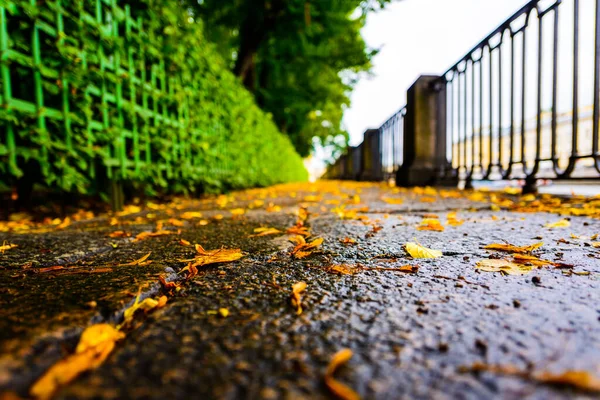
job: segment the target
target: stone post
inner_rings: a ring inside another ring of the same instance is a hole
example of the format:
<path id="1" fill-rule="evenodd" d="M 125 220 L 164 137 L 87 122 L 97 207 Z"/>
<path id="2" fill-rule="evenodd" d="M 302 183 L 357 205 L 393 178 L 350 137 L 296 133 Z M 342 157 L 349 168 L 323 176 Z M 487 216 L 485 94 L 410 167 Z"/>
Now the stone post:
<path id="1" fill-rule="evenodd" d="M 446 183 L 441 181 L 441 173 L 449 169 L 449 163 L 446 156 L 446 85 L 435 85 L 439 82 L 440 76 L 426 75 L 419 77 L 407 93 L 407 112 L 405 118 L 403 156 L 403 166 L 397 171 L 396 182 L 398 186 L 420 186 Z"/>

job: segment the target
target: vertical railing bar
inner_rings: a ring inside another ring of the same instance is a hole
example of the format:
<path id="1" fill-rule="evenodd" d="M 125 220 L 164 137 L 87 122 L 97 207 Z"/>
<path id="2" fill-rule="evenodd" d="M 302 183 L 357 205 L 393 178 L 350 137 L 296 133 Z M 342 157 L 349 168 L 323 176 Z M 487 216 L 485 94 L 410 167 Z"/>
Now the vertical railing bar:
<path id="1" fill-rule="evenodd" d="M 526 59 L 526 50 L 527 46 L 526 33 L 526 29 L 523 29 L 522 34 L 522 60 L 521 103 L 521 130 L 520 135 L 521 147 L 520 145 L 521 155 L 520 162 L 522 166 L 523 172 L 527 173 L 526 172 L 527 168 L 526 160 L 525 147 L 526 111 L 526 82 L 527 70 L 525 61 Z"/>
<path id="2" fill-rule="evenodd" d="M 509 157 L 508 168 L 503 175 L 503 179 L 509 179 L 511 174 L 514 160 L 514 142 L 515 126 L 514 122 L 515 116 L 515 51 L 515 36 L 511 31 L 510 38 L 511 52 L 510 56 L 511 60 L 510 71 L 510 129 L 509 133 L 510 137 L 509 144 Z"/>
<path id="3" fill-rule="evenodd" d="M 471 168 L 469 174 L 469 178 L 472 178 L 475 168 L 475 62 L 471 59 Z"/>
<path id="4" fill-rule="evenodd" d="M 578 97 L 579 93 L 579 0 L 574 0 L 574 14 L 573 59 L 573 104 L 572 127 L 572 147 L 571 152 L 572 154 L 567 171 L 565 171 L 565 175 L 568 176 L 574 168 L 577 155 L 578 157 L 578 132 L 579 112 L 578 107 L 579 101 Z"/>
<path id="5" fill-rule="evenodd" d="M 600 163 L 599 135 L 600 113 L 600 33 L 600 0 L 596 0 L 595 25 L 595 33 L 594 78 L 593 109 L 593 118 L 592 151 L 595 158 L 595 166 L 598 172 L 600 172 Z"/>
<path id="6" fill-rule="evenodd" d="M 498 167 L 501 172 L 503 168 L 502 165 L 502 146 L 503 142 L 502 131 L 502 109 L 503 105 L 502 102 L 502 72 L 503 74 L 502 65 L 502 54 L 503 35 L 500 39 L 500 43 L 498 46 L 498 123 Z"/>
<path id="7" fill-rule="evenodd" d="M 483 86 L 484 88 L 483 79 L 483 48 L 482 50 L 482 56 L 479 62 L 479 124 L 479 141 L 478 145 L 479 149 L 479 167 L 482 174 L 484 174 L 483 157 L 483 96 Z"/>
<path id="8" fill-rule="evenodd" d="M 554 20 L 553 43 L 553 66 L 552 89 L 552 100 L 551 133 L 551 159 L 553 160 L 555 172 L 558 168 L 557 143 L 557 97 L 558 75 L 558 51 L 559 29 L 559 21 L 558 6 L 554 10 Z"/>
<path id="9" fill-rule="evenodd" d="M 539 169 L 539 165 L 541 157 L 541 141 L 542 119 L 542 83 L 543 61 L 543 17 L 538 14 L 538 44 L 537 77 L 537 108 L 536 131 L 536 148 L 534 168 L 529 176 L 530 178 L 535 177 Z"/>
<path id="10" fill-rule="evenodd" d="M 468 81 L 467 76 L 468 66 L 468 62 L 465 62 L 465 68 L 463 76 L 463 83 L 464 81 L 463 90 L 464 101 L 463 106 L 463 154 L 464 160 L 465 176 L 468 176 L 468 169 L 467 146 L 467 119 L 468 113 L 467 109 L 468 101 Z"/>
<path id="11" fill-rule="evenodd" d="M 489 178 L 492 172 L 494 155 L 493 148 L 493 129 L 494 125 L 493 120 L 494 113 L 493 112 L 493 50 L 491 46 L 489 48 L 489 107 L 489 155 L 487 171 L 485 178 Z"/>

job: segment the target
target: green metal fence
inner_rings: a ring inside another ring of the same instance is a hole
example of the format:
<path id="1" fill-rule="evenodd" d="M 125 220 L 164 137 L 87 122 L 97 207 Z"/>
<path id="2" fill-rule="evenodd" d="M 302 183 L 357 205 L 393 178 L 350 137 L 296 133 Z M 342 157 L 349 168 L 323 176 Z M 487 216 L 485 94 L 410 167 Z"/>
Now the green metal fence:
<path id="1" fill-rule="evenodd" d="M 289 140 L 277 131 L 270 117 L 260 110 L 203 37 L 201 24 L 193 20 L 177 2 L 162 0 L 123 1 L 107 0 L 0 1 L 0 105 L 0 181 L 9 186 L 18 181 L 36 182 L 63 190 L 90 193 L 105 193 L 109 182 L 127 182 L 142 186 L 148 190 L 176 191 L 195 190 L 199 185 L 214 187 L 242 187 L 305 179 L 306 173 Z"/>

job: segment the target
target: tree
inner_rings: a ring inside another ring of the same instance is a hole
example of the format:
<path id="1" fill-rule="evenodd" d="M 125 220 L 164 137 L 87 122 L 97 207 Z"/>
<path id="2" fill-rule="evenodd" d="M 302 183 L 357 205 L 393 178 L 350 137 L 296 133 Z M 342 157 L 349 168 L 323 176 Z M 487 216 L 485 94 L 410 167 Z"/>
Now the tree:
<path id="1" fill-rule="evenodd" d="M 259 105 L 266 111 L 271 113 L 280 130 L 289 136 L 300 154 L 304 156 L 309 155 L 315 136 L 324 145 L 339 143 L 339 137 L 348 137 L 341 124 L 344 108 L 349 105 L 348 94 L 359 76 L 369 71 L 372 58 L 376 51 L 368 48 L 360 34 L 368 12 L 382 7 L 391 0 L 190 0 L 190 12 L 203 21 L 208 38 L 216 44 L 221 54 L 228 60 L 234 72 L 254 95 Z"/>

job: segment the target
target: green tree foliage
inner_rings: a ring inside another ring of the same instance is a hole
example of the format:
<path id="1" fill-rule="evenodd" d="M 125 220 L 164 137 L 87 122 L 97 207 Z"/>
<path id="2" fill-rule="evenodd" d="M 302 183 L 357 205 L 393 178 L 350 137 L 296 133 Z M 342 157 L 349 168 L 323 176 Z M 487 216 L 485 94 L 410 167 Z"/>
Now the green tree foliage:
<path id="1" fill-rule="evenodd" d="M 265 185 L 307 179 L 307 173 L 289 138 L 279 132 L 271 117 L 257 106 L 254 98 L 239 82 L 210 42 L 205 39 L 201 24 L 194 21 L 180 3 L 169 0 L 119 0 L 115 4 L 101 0 L 63 0 L 59 2 L 39 2 L 34 5 L 28 0 L 16 0 L 0 5 L 3 27 L 8 33 L 6 60 L 1 66 L 0 90 L 10 96 L 3 96 L 0 117 L 0 185 L 12 186 L 19 179 L 66 191 L 77 191 L 91 194 L 105 192 L 107 178 L 122 181 L 151 193 L 166 192 L 214 191 Z"/>
<path id="2" fill-rule="evenodd" d="M 339 143 L 340 136 L 348 138 L 341 125 L 344 108 L 349 105 L 348 94 L 359 75 L 370 70 L 371 60 L 376 51 L 368 49 L 360 33 L 368 12 L 382 7 L 392 0 L 190 0 L 190 12 L 205 22 L 207 35 L 217 46 L 224 58 L 229 60 L 233 72 L 240 77 L 246 87 L 255 94 L 258 104 L 272 115 L 280 130 L 288 135 L 301 155 L 305 156 L 310 152 L 315 136 L 325 145 Z"/>

